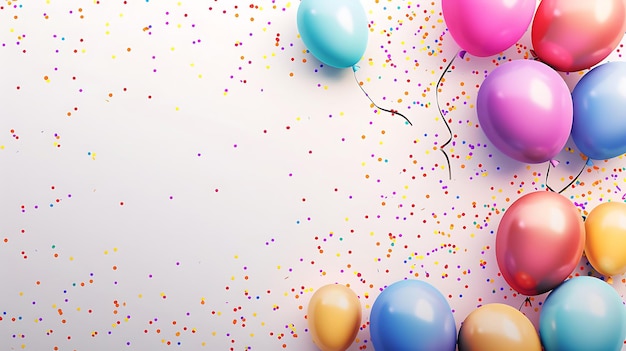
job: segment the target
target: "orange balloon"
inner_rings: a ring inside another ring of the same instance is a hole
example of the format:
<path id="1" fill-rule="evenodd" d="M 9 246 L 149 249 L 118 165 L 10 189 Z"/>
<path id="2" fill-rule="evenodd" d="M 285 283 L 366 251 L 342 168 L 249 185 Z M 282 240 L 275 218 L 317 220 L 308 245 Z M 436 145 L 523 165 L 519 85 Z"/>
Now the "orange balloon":
<path id="1" fill-rule="evenodd" d="M 322 287 L 314 293 L 309 303 L 307 315 L 309 328 L 311 334 L 314 342 L 322 351 L 345 351 L 354 341 L 361 323 L 362 312 L 360 303 L 356 294 L 349 288 L 343 285 L 331 284 Z"/>
<path id="2" fill-rule="evenodd" d="M 597 206 L 591 210 L 585 222 L 586 236 L 585 252 L 588 260 L 595 269 L 600 273 L 608 277 L 623 274 L 626 270 L 626 204 L 621 202 L 608 202 Z"/>
<path id="3" fill-rule="evenodd" d="M 467 316 L 460 329 L 458 340 L 458 351 L 489 351 L 493 350 L 524 351 L 542 351 L 539 337 L 533 325 L 528 318 L 519 311 L 514 308 L 504 304 L 496 303 L 484 305 L 473 311 Z"/>

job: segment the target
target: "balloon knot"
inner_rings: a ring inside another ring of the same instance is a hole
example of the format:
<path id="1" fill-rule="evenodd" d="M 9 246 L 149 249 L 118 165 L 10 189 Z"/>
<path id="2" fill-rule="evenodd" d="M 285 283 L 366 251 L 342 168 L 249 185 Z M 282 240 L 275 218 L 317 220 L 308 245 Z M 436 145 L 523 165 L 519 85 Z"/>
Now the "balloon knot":
<path id="1" fill-rule="evenodd" d="M 560 163 L 561 162 L 555 159 L 551 159 L 550 162 L 550 163 L 552 166 L 553 167 L 557 167 Z"/>
<path id="2" fill-rule="evenodd" d="M 586 166 L 592 167 L 593 165 L 593 160 L 592 162 L 591 158 L 588 158 L 586 162 Z"/>
<path id="3" fill-rule="evenodd" d="M 613 283 L 613 279 L 612 277 L 608 277 L 606 281 L 607 283 L 612 285 Z"/>
<path id="4" fill-rule="evenodd" d="M 360 68 L 359 66 L 355 64 L 355 65 L 352 66 L 352 68 L 353 72 L 357 72 Z"/>
<path id="5" fill-rule="evenodd" d="M 460 50 L 458 55 L 461 59 L 465 59 L 464 58 L 467 53 L 467 51 L 465 50 Z"/>

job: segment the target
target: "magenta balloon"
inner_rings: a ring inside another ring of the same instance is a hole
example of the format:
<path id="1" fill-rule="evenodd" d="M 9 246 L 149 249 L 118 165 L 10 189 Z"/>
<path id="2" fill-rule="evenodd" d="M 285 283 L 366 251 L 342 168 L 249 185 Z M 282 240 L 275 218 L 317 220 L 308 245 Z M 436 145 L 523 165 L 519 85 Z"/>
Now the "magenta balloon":
<path id="1" fill-rule="evenodd" d="M 497 67 L 485 80 L 479 90 L 477 98 L 477 112 L 480 125 L 490 141 L 502 152 L 508 156 L 521 162 L 532 163 L 540 163 L 550 160 L 562 150 L 570 134 L 573 122 L 573 106 L 571 94 L 565 82 L 559 74 L 545 64 L 531 60 L 514 60 Z"/>
<path id="2" fill-rule="evenodd" d="M 459 46 L 473 55 L 483 57 L 497 54 L 507 49 L 518 41 L 523 35 L 531 23 L 536 5 L 536 0 L 442 0 L 442 7 L 444 19 L 450 33 Z"/>
<path id="3" fill-rule="evenodd" d="M 499 224 L 496 239 L 496 257 L 499 268 L 504 278 L 511 287 L 520 293 L 526 295 L 538 295 L 551 290 L 564 281 L 575 269 L 582 256 L 585 240 L 584 224 L 581 216 L 575 206 L 566 198 L 556 193 L 540 191 L 528 194 L 523 196 L 513 203 L 505 213 Z"/>

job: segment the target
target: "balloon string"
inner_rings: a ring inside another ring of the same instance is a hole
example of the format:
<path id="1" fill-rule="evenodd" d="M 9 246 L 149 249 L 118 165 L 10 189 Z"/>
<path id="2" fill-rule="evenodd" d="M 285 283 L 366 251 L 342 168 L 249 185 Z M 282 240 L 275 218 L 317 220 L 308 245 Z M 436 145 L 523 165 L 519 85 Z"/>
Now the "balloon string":
<path id="1" fill-rule="evenodd" d="M 583 166 L 576 176 L 563 188 L 557 193 L 561 194 L 562 193 L 576 182 L 590 161 L 588 159 L 583 165 Z M 552 166 L 552 161 L 548 163 L 548 168 L 546 174 L 546 178 L 545 182 L 547 189 L 548 189 L 553 192 L 557 192 L 548 184 L 548 181 L 550 170 Z"/>
<path id="2" fill-rule="evenodd" d="M 522 307 L 527 304 L 531 306 L 532 308 L 532 302 L 530 298 L 531 297 L 525 297 L 527 298 L 523 301 L 518 310 L 521 311 Z"/>
<path id="3" fill-rule="evenodd" d="M 440 106 L 439 97 L 439 87 L 442 82 L 445 75 L 448 71 L 458 56 L 462 57 L 466 52 L 459 50 L 455 55 L 450 61 L 443 71 L 437 82 L 435 91 L 436 103 L 439 113 L 449 133 L 449 137 L 445 143 L 438 148 L 444 155 L 448 166 L 449 176 L 450 180 L 452 179 L 451 168 L 450 158 L 444 148 L 452 142 L 453 136 L 452 130 L 444 115 Z"/>
<path id="4" fill-rule="evenodd" d="M 393 115 L 398 115 L 404 118 L 407 123 L 412 126 L 412 124 L 408 118 L 401 113 L 396 110 L 392 109 L 387 109 L 383 108 L 376 104 L 362 86 L 356 75 L 356 70 L 357 72 L 358 68 L 356 65 L 353 69 L 354 77 L 359 87 L 372 104 L 380 110 L 390 113 L 393 117 Z"/>

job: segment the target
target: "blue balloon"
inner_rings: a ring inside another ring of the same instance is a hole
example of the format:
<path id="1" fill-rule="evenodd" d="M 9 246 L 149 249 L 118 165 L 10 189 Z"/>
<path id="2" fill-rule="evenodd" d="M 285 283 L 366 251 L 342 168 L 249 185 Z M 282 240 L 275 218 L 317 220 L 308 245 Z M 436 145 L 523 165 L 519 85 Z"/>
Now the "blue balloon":
<path id="1" fill-rule="evenodd" d="M 366 14 L 359 0 L 302 0 L 299 6 L 297 14 L 297 26 L 305 45 L 312 54 L 323 63 L 338 68 L 345 68 L 354 66 L 361 58 L 366 50 L 368 37 L 368 26 Z"/>
<path id="2" fill-rule="evenodd" d="M 573 95 L 573 104 L 574 108 L 573 119 L 572 138 L 581 152 L 590 158 L 600 160 L 609 159 L 626 153 L 626 62 L 611 62 L 597 66 L 583 76 L 574 88 Z"/>
<path id="3" fill-rule="evenodd" d="M 541 341 L 546 351 L 565 350 L 569 351 L 588 350 L 618 351 L 622 349 L 623 342 L 626 337 L 626 310 L 618 293 L 607 283 L 597 278 L 586 276 L 582 276 L 567 280 L 549 294 L 542 307 L 539 325 Z"/>
<path id="4" fill-rule="evenodd" d="M 373 305 L 370 316 L 370 330 L 372 343 L 376 351 L 400 351 L 405 350 L 418 351 L 423 350 L 454 351 L 456 347 L 457 337 L 455 321 L 449 305 L 445 299 L 437 289 L 424 281 L 416 280 L 401 280 L 387 287 L 376 299 Z"/>

